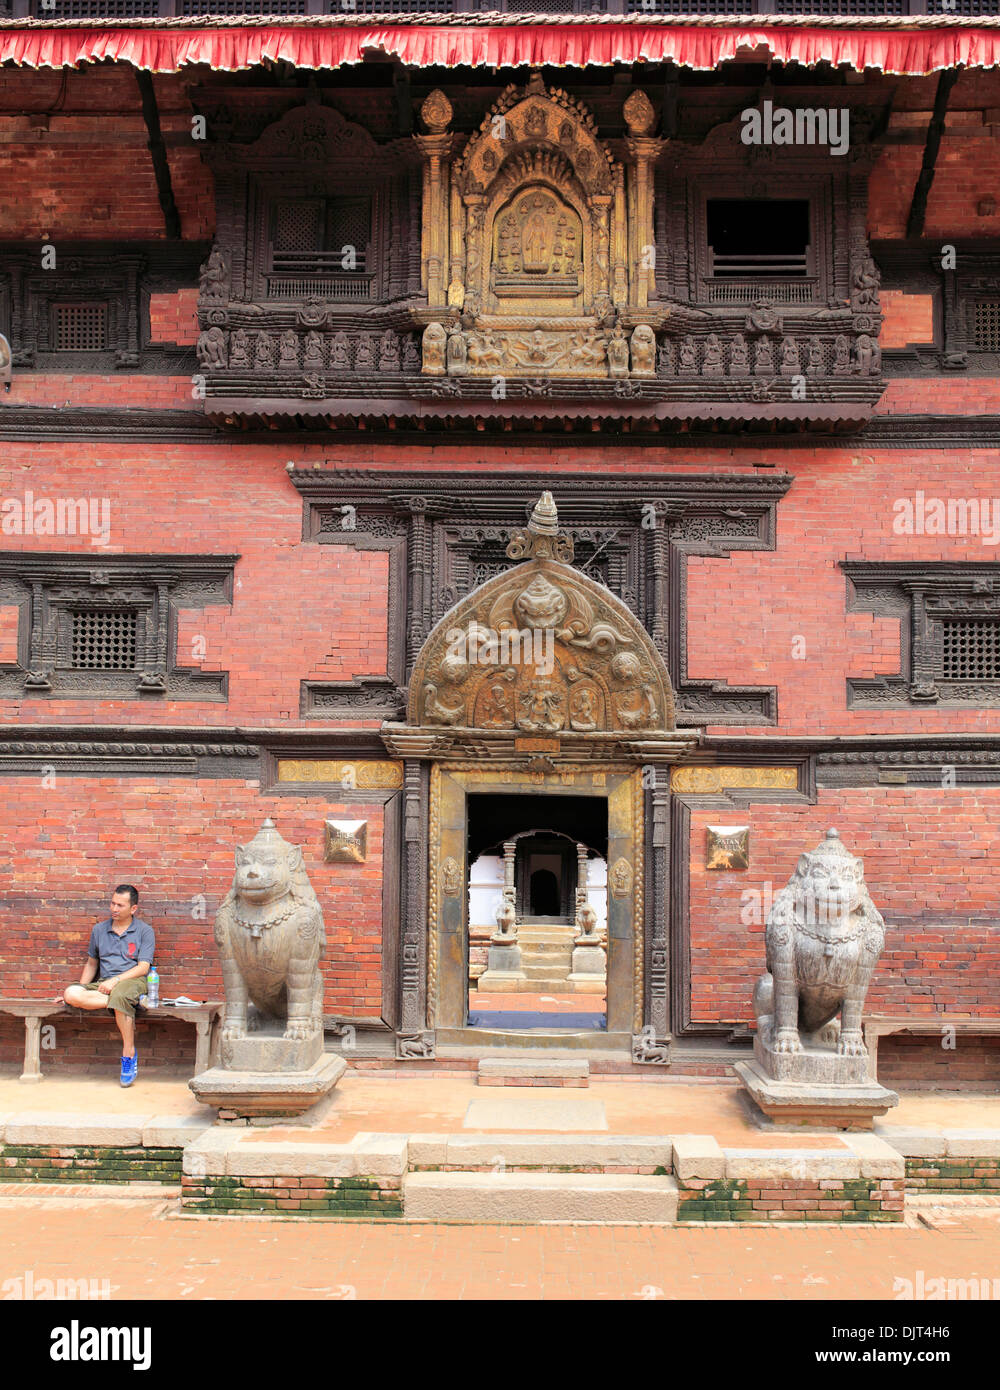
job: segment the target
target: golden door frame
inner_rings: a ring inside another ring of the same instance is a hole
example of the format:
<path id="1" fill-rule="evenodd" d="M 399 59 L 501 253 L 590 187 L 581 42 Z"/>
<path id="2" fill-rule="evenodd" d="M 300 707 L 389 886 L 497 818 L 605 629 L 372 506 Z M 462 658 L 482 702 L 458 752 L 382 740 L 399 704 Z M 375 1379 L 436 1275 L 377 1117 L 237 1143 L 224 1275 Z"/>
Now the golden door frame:
<path id="1" fill-rule="evenodd" d="M 623 1036 L 640 1033 L 643 1019 L 644 967 L 645 810 L 641 768 L 622 764 L 567 764 L 552 772 L 529 771 L 520 766 L 463 762 L 434 764 L 431 769 L 429 834 L 427 1023 L 430 1028 L 454 1030 L 468 1028 L 468 795 L 478 793 L 515 793 L 605 797 L 608 803 L 608 987 L 607 1034 Z"/>

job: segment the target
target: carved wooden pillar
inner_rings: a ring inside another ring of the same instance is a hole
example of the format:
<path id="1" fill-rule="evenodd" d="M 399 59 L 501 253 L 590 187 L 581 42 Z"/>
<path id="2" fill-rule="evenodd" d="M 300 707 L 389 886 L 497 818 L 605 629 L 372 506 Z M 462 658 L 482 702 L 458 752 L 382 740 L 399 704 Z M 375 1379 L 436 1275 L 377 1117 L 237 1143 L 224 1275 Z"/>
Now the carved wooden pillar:
<path id="1" fill-rule="evenodd" d="M 409 585 L 408 626 L 408 667 L 410 671 L 431 628 L 430 597 L 430 552 L 427 519 L 427 499 L 419 496 L 407 499 L 411 518 L 408 552 Z"/>
<path id="2" fill-rule="evenodd" d="M 464 304 L 466 287 L 465 221 L 463 211 L 461 195 L 456 183 L 452 179 L 450 194 L 450 228 L 451 234 L 450 257 L 451 271 L 447 297 L 449 307 L 461 310 Z"/>
<path id="3" fill-rule="evenodd" d="M 446 305 L 449 280 L 449 159 L 454 139 L 445 132 L 452 117 L 451 104 L 439 89 L 427 96 L 421 108 L 421 116 L 429 134 L 414 136 L 425 166 L 422 233 L 422 283 L 427 293 L 428 306 L 434 307 Z"/>
<path id="4" fill-rule="evenodd" d="M 426 949 L 427 933 L 426 878 L 427 847 L 426 836 L 427 814 L 426 777 L 423 764 L 419 757 L 404 757 L 403 902 L 400 1025 L 397 1041 L 397 1057 L 420 1057 L 433 1056 L 433 1036 L 424 1032 L 426 1021 Z"/>
<path id="5" fill-rule="evenodd" d="M 471 314 L 480 313 L 484 307 L 481 289 L 484 250 L 483 242 L 485 211 L 485 203 L 482 195 L 464 195 L 466 214 L 465 255 L 465 306 Z"/>
<path id="6" fill-rule="evenodd" d="M 627 266 L 629 251 L 627 232 L 627 214 L 624 179 L 624 169 L 619 163 L 614 167 L 615 187 L 612 215 L 612 299 L 615 307 L 622 307 L 628 303 L 628 271 Z"/>
<path id="7" fill-rule="evenodd" d="M 660 1042 L 670 1040 L 669 980 L 670 976 L 669 939 L 670 860 L 669 851 L 669 819 L 670 815 L 669 766 L 657 765 L 647 769 L 655 779 L 655 785 L 647 789 L 647 822 L 649 838 L 647 850 L 647 870 L 648 874 L 646 936 L 648 955 L 646 975 L 647 993 L 645 1020 L 654 1039 Z"/>
<path id="8" fill-rule="evenodd" d="M 624 103 L 623 112 L 629 132 L 627 146 L 632 164 L 632 211 L 630 245 L 630 280 L 631 304 L 643 308 L 656 294 L 655 271 L 655 237 L 653 213 L 653 179 L 652 168 L 665 142 L 651 135 L 655 122 L 655 112 L 649 99 L 641 89 L 636 89 Z"/>
<path id="9" fill-rule="evenodd" d="M 659 139 L 642 137 L 628 140 L 628 148 L 633 161 L 634 215 L 634 234 L 631 264 L 631 302 L 638 307 L 645 307 L 656 295 L 655 266 L 655 237 L 653 203 L 653 182 L 652 167 L 663 145 Z"/>

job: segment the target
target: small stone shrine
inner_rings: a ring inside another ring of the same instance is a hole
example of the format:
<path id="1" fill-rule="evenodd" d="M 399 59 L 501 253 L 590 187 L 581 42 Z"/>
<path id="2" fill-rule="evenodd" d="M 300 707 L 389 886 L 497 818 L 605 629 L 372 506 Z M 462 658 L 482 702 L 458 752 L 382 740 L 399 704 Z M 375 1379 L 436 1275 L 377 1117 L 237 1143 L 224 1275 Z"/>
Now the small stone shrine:
<path id="1" fill-rule="evenodd" d="M 752 996 L 757 1023 L 753 1060 L 734 1067 L 747 1091 L 766 1116 L 779 1122 L 849 1129 L 870 1129 L 874 1118 L 898 1103 L 898 1096 L 872 1079 L 862 1031 L 862 1012 L 871 977 L 884 946 L 884 922 L 866 890 L 862 861 L 849 852 L 833 828 L 818 847 L 801 855 L 788 885 L 776 894 L 765 932 L 767 972 L 758 979 Z"/>

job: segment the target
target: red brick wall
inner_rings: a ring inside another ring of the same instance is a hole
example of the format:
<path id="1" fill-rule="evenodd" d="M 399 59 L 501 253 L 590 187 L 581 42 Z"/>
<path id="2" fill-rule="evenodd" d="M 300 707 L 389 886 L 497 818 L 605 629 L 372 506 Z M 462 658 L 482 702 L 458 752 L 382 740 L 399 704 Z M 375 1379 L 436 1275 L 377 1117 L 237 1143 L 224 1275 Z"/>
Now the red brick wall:
<path id="1" fill-rule="evenodd" d="M 326 797 L 261 796 L 255 782 L 164 777 L 98 778 L 59 776 L 55 788 L 44 789 L 38 777 L 3 778 L 4 802 L 18 807 L 17 827 L 5 834 L 12 848 L 0 861 L 0 994 L 46 998 L 78 980 L 93 923 L 106 916 L 109 893 L 117 882 L 134 882 L 140 891 L 139 913 L 157 932 L 156 962 L 164 996 L 183 994 L 195 999 L 222 998 L 222 982 L 212 932 L 216 909 L 233 882 L 235 845 L 251 839 L 265 816 L 270 814 L 287 840 L 302 845 L 307 874 L 323 908 L 328 947 L 321 967 L 326 984 L 325 1010 L 353 1017 L 373 1017 L 381 1014 L 382 808 L 377 803 L 337 807 Z M 323 820 L 338 815 L 368 821 L 368 858 L 363 865 L 323 862 Z"/>
<path id="2" fill-rule="evenodd" d="M 43 1075 L 59 1075 L 67 1071 L 117 1079 L 122 1041 L 113 1018 L 105 1013 L 81 1013 L 74 1015 L 59 1015 L 44 1022 L 43 1045 L 40 1056 Z M 194 1024 L 163 1018 L 169 1011 L 162 1008 L 157 1016 L 141 1018 L 137 1021 L 136 1042 L 142 1076 L 150 1071 L 189 1076 L 194 1075 L 196 1036 Z M 20 1075 L 23 1066 L 24 1044 L 24 1020 L 7 1015 L 0 1015 L 0 1075 Z"/>
<path id="3" fill-rule="evenodd" d="M 249 448 L 237 443 L 222 449 L 117 445 L 7 446 L 0 468 L 0 498 L 78 497 L 89 494 L 110 500 L 110 552 L 239 553 L 233 605 L 183 611 L 178 622 L 178 663 L 230 672 L 229 703 L 70 700 L 54 702 L 35 699 L 0 702 L 0 719 L 19 718 L 28 722 L 276 724 L 298 717 L 301 681 L 385 672 L 388 564 L 385 552 L 356 552 L 342 546 L 301 545 L 302 504 L 284 469 L 291 447 Z M 5 548 L 101 554 L 89 536 L 4 536 Z M 204 637 L 205 659 L 194 659 L 195 642 Z"/>
<path id="4" fill-rule="evenodd" d="M 885 317 L 879 340 L 882 349 L 903 348 L 910 344 L 929 344 L 934 342 L 933 296 L 929 294 L 911 294 L 893 290 L 882 290 L 880 298 L 883 313 Z"/>
<path id="5" fill-rule="evenodd" d="M 980 1037 L 955 1034 L 955 1047 L 943 1047 L 941 1037 L 921 1035 L 892 1036 L 880 1038 L 878 1048 L 878 1079 L 888 1087 L 901 1086 L 908 1090 L 960 1090 L 972 1092 L 988 1091 L 995 1094 L 1000 1082 L 1000 1038 L 986 1035 Z"/>
<path id="6" fill-rule="evenodd" d="M 150 294 L 150 313 L 151 341 L 155 343 L 196 344 L 198 337 L 197 306 L 198 288 L 187 288 L 168 294 Z"/>
<path id="7" fill-rule="evenodd" d="M 5 187 L 17 187 L 18 196 L 0 202 L 0 238 L 48 240 L 54 242 L 96 238 L 162 239 L 167 235 L 160 207 L 135 73 L 127 68 L 68 73 L 7 71 L 0 75 L 0 136 L 4 140 Z M 214 204 L 211 175 L 199 156 L 204 146 L 191 139 L 191 107 L 185 93 L 186 77 L 158 76 L 154 83 L 183 237 L 188 240 L 210 239 L 214 231 Z"/>
<path id="8" fill-rule="evenodd" d="M 821 792 L 817 806 L 752 806 L 745 812 L 699 810 L 692 812 L 690 916 L 691 925 L 692 1017 L 695 1021 L 734 1023 L 753 1020 L 750 994 L 754 980 L 765 969 L 764 925 L 773 896 L 786 885 L 801 852 L 816 847 L 828 827 L 836 825 L 849 849 L 863 858 L 868 891 L 886 923 L 886 945 L 868 993 L 867 1012 L 926 1014 L 943 1011 L 1000 1017 L 1000 920 L 989 862 L 996 851 L 995 828 L 1000 810 L 1000 788 L 956 788 L 949 791 L 917 787 L 902 789 L 871 788 Z M 750 826 L 750 868 L 737 873 L 705 870 L 705 826 L 740 824 Z"/>

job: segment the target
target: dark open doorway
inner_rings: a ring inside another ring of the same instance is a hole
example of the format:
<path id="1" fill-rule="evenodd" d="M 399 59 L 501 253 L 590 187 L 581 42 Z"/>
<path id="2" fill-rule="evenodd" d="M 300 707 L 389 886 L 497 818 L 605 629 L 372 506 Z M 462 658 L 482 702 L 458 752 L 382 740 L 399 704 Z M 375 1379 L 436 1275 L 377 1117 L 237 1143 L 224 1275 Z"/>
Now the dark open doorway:
<path id="1" fill-rule="evenodd" d="M 469 1027 L 578 1032 L 583 1029 L 602 1031 L 607 1027 L 607 880 L 608 802 L 602 797 L 471 794 L 468 799 L 468 1023 Z M 505 937 L 499 934 L 498 916 L 507 900 L 517 949 L 496 947 Z"/>

